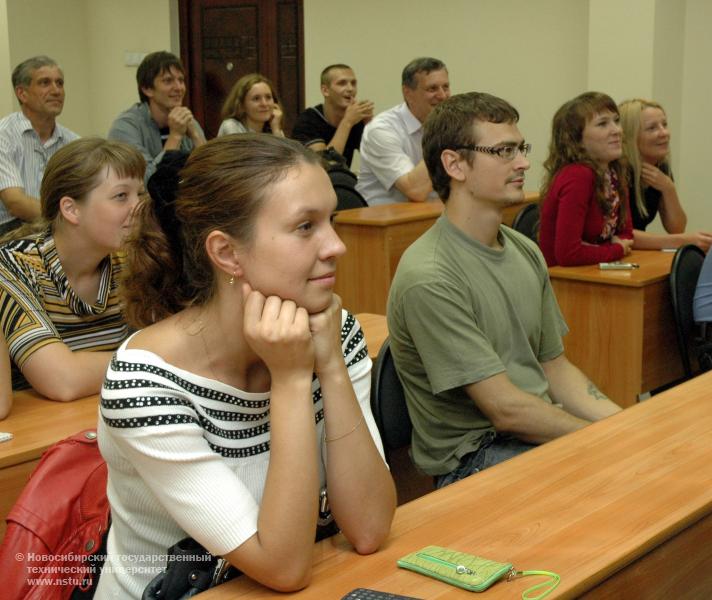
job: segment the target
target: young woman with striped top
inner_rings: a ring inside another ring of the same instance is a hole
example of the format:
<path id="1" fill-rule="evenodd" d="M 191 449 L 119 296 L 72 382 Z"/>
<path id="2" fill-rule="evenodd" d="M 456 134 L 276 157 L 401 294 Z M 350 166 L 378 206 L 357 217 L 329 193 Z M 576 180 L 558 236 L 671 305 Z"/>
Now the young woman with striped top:
<path id="1" fill-rule="evenodd" d="M 296 142 L 272 136 L 249 134 L 218 138 L 195 150 L 182 170 L 177 195 L 160 190 L 137 211 L 140 225 L 128 247 L 130 277 L 125 285 L 129 320 L 141 329 L 118 350 L 109 368 L 102 392 L 98 442 L 109 467 L 108 493 L 112 511 L 107 564 L 100 580 L 96 598 L 138 598 L 154 576 L 166 567 L 165 550 L 188 535 L 260 583 L 278 590 L 297 590 L 309 582 L 320 492 L 325 488 L 333 517 L 357 553 L 373 553 L 388 535 L 395 504 L 394 486 L 382 456 L 382 448 L 369 407 L 370 362 L 360 326 L 332 292 L 336 262 L 346 249 L 331 226 L 337 199 L 317 156 Z"/>

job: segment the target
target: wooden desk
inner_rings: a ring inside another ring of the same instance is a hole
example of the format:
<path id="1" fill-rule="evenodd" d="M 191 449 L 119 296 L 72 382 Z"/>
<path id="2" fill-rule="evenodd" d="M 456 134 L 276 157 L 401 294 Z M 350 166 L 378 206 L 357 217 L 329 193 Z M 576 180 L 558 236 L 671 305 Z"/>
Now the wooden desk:
<path id="1" fill-rule="evenodd" d="M 6 517 L 43 453 L 47 448 L 58 441 L 85 429 L 97 427 L 98 395 L 93 396 L 67 403 L 51 401 L 41 397 L 32 391 L 20 391 L 14 393 L 13 405 L 9 416 L 0 422 L 0 430 L 14 433 L 14 439 L 0 444 L 0 538 L 4 536 Z"/>
<path id="2" fill-rule="evenodd" d="M 473 594 L 396 567 L 396 559 L 427 544 L 435 544 L 475 553 L 525 569 L 549 569 L 562 575 L 560 587 L 548 598 L 652 598 L 699 599 L 712 597 L 712 442 L 712 418 L 710 414 L 712 372 L 597 423 L 398 508 L 389 540 L 377 554 L 358 557 L 340 535 L 315 545 L 312 584 L 302 592 L 288 595 L 272 592 L 244 576 L 199 596 L 205 600 L 301 598 L 337 599 L 355 587 L 366 587 L 428 599 L 473 599 Z M 494 584 L 482 597 L 488 600 L 520 598 L 522 591 L 541 579 L 532 577 Z"/>
<path id="3" fill-rule="evenodd" d="M 577 267 L 551 267 L 549 272 L 557 299 L 570 330 L 564 341 L 566 356 L 575 364 L 604 392 L 621 406 L 629 406 L 637 402 L 637 395 L 679 379 L 683 373 L 677 345 L 668 279 L 674 254 L 657 251 L 634 251 L 625 261 L 639 263 L 641 268 L 631 271 L 601 271 L 597 265 Z"/>
<path id="4" fill-rule="evenodd" d="M 338 261 L 335 290 L 342 298 L 343 306 L 352 312 L 365 312 L 385 314 L 388 292 L 399 261 L 406 248 L 426 231 L 442 213 L 443 204 L 438 201 L 421 203 L 399 203 L 340 211 L 335 218 L 335 229 L 347 248 L 347 253 Z M 528 203 L 538 202 L 539 192 L 527 192 L 523 203 L 506 208 L 503 223 L 510 225 L 521 208 Z"/>
<path id="5" fill-rule="evenodd" d="M 355 315 L 361 325 L 368 348 L 369 357 L 374 361 L 377 357 L 383 343 L 388 336 L 388 331 L 386 318 L 384 315 L 368 313 L 360 313 Z"/>

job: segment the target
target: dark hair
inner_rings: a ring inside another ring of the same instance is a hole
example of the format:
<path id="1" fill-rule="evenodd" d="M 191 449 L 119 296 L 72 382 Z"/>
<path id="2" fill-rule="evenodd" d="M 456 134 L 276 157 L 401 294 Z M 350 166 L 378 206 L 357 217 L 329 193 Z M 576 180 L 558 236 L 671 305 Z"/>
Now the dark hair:
<path id="1" fill-rule="evenodd" d="M 446 66 L 441 60 L 430 57 L 421 57 L 413 60 L 406 65 L 402 72 L 402 85 L 416 90 L 418 84 L 416 75 L 421 72 L 426 75 L 433 71 L 447 70 Z"/>
<path id="2" fill-rule="evenodd" d="M 545 201 L 551 186 L 558 172 L 567 165 L 578 163 L 589 166 L 596 173 L 595 186 L 595 197 L 604 214 L 609 214 L 611 208 L 606 198 L 605 185 L 605 171 L 588 154 L 582 144 L 584 130 L 588 122 L 601 112 L 609 111 L 619 116 L 619 108 L 611 97 L 599 92 L 585 92 L 561 106 L 554 115 L 552 122 L 552 132 L 547 159 L 543 163 L 545 170 L 540 196 Z M 621 196 L 627 193 L 627 177 L 624 159 L 617 159 L 610 164 L 618 179 Z M 625 223 L 627 203 L 622 201 L 620 207 L 620 224 Z"/>
<path id="3" fill-rule="evenodd" d="M 320 81 L 321 85 L 329 85 L 331 80 L 330 71 L 334 69 L 347 69 L 353 71 L 351 67 L 345 64 L 338 63 L 336 64 L 332 64 L 324 68 L 321 73 L 320 77 Z"/>
<path id="4" fill-rule="evenodd" d="M 128 274 L 124 282 L 124 295 L 128 320 L 134 327 L 143 327 L 195 304 L 204 304 L 214 294 L 215 270 L 204 246 L 210 231 L 221 230 L 248 244 L 252 239 L 254 222 L 262 202 L 274 184 L 283 179 L 291 169 L 302 164 L 321 165 L 319 157 L 296 141 L 266 134 L 234 134 L 217 138 L 194 150 L 180 173 L 177 195 L 173 202 L 175 232 L 166 231 L 160 224 L 168 222 L 165 212 L 159 217 L 154 200 L 149 200 L 139 206 L 134 214 L 136 226 L 127 244 Z M 174 200 L 166 197 L 163 202 Z"/>
<path id="5" fill-rule="evenodd" d="M 454 149 L 464 146 L 477 144 L 475 123 L 478 121 L 496 123 L 516 123 L 519 119 L 519 112 L 505 100 L 486 93 L 471 92 L 452 96 L 436 106 L 426 120 L 422 139 L 423 155 L 434 189 L 441 199 L 446 202 L 450 194 L 450 175 L 445 171 L 441 158 L 442 152 L 447 149 Z M 475 154 L 467 150 L 460 150 L 468 153 L 468 164 L 472 164 Z"/>
<path id="6" fill-rule="evenodd" d="M 165 72 L 169 72 L 173 67 L 185 76 L 185 72 L 183 66 L 179 58 L 170 52 L 162 51 L 158 51 L 146 55 L 140 64 L 137 70 L 136 75 L 139 97 L 141 102 L 148 102 L 149 98 L 143 93 L 142 89 L 146 88 L 153 89 L 155 78 Z"/>

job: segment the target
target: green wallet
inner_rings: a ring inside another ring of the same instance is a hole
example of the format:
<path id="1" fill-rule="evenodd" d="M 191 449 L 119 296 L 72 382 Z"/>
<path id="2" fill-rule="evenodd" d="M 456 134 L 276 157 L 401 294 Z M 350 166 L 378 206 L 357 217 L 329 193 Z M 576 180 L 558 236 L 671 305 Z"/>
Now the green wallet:
<path id="1" fill-rule="evenodd" d="M 497 581 L 513 571 L 513 565 L 509 563 L 500 563 L 470 554 L 436 546 L 428 546 L 403 557 L 397 561 L 399 567 L 408 569 L 470 591 L 479 592 L 484 591 Z"/>

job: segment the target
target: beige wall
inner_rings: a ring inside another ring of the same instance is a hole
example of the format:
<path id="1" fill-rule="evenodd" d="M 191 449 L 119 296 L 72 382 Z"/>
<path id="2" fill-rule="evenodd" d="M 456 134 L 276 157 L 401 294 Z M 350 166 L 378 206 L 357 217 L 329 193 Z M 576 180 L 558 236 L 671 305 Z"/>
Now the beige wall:
<path id="1" fill-rule="evenodd" d="M 534 147 L 527 189 L 537 189 L 548 142 L 551 116 L 558 106 L 584 89 L 587 79 L 588 1 L 548 0 L 541 2 L 526 0 L 450 0 L 446 5 L 408 0 L 337 2 L 330 0 L 305 0 L 305 41 L 306 100 L 308 105 L 320 102 L 319 73 L 323 67 L 333 62 L 344 62 L 354 67 L 359 81 L 360 96 L 373 99 L 379 112 L 401 101 L 400 79 L 403 66 L 416 56 L 433 55 L 448 64 L 453 92 L 486 91 L 508 99 L 521 113 L 520 129 Z M 344 39 L 354 39 L 354 44 L 345 44 Z M 345 23 L 347 27 L 336 27 L 334 23 Z"/>
<path id="2" fill-rule="evenodd" d="M 306 91 L 307 105 L 320 101 L 318 78 L 321 68 L 331 62 L 347 62 L 356 69 L 362 96 L 372 98 L 380 111 L 400 102 L 400 70 L 414 56 L 433 55 L 448 63 L 454 92 L 485 90 L 510 100 L 521 112 L 521 129 L 534 148 L 527 188 L 538 188 L 553 113 L 561 103 L 587 89 L 601 89 L 619 101 L 632 96 L 649 96 L 661 101 L 667 110 L 673 134 L 673 164 L 683 202 L 694 225 L 712 229 L 712 203 L 707 201 L 707 161 L 712 124 L 699 118 L 712 96 L 712 80 L 708 67 L 712 46 L 707 26 L 712 22 L 712 3 L 707 0 L 513 0 L 452 0 L 445 5 L 412 0 L 304 0 Z M 124 65 L 124 52 L 147 52 L 167 48 L 178 52 L 176 0 L 0 0 L 0 80 L 8 81 L 12 66 L 29 55 L 47 53 L 62 64 L 67 82 L 67 101 L 61 121 L 81 134 L 105 134 L 114 117 L 136 100 L 135 68 Z M 0 96 L 0 114 L 17 108 L 6 86 Z"/>
<path id="3" fill-rule="evenodd" d="M 87 43 L 87 23 L 85 15 L 85 0 L 7 0 L 8 27 L 10 47 L 10 62 L 13 67 L 32 55 L 45 54 L 55 59 L 64 70 L 67 101 L 60 121 L 69 128 L 83 135 L 90 133 L 88 116 L 90 112 L 89 79 L 86 64 L 90 48 Z M 15 100 L 14 111 L 19 106 Z"/>
<path id="4" fill-rule="evenodd" d="M 65 72 L 66 102 L 60 122 L 82 135 L 105 135 L 117 114 L 138 100 L 135 79 L 136 66 L 129 67 L 124 64 L 125 52 L 148 52 L 171 48 L 171 3 L 178 0 L 3 0 L 7 5 L 7 26 L 2 29 L 9 36 L 9 68 L 35 54 L 46 54 L 57 60 Z M 0 60 L 2 60 L 2 38 L 0 33 Z M 11 109 L 18 109 L 16 101 Z"/>
<path id="5" fill-rule="evenodd" d="M 681 126 L 677 133 L 680 139 L 679 166 L 676 175 L 679 191 L 688 215 L 689 228 L 712 230 L 712 199 L 710 181 L 712 150 L 712 120 L 708 118 L 712 101 L 712 74 L 710 70 L 710 60 L 712 56 L 712 37 L 710 33 L 710 23 L 712 23 L 712 4 L 707 0 L 687 0 L 687 10 L 685 20 L 685 37 L 684 60 L 682 66 L 682 95 Z"/>

